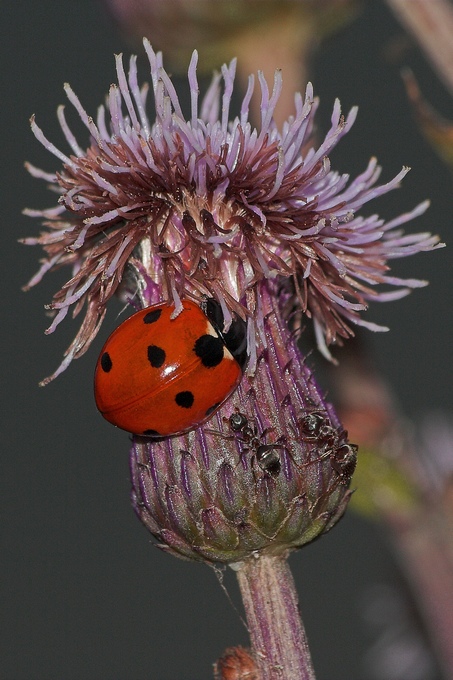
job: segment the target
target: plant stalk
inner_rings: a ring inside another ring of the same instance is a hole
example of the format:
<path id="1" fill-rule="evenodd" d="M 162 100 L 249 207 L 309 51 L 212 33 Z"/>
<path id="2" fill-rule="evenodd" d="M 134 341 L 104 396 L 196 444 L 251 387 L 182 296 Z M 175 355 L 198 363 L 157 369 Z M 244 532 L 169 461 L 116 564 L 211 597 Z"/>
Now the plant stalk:
<path id="1" fill-rule="evenodd" d="M 298 600 L 293 578 L 287 560 L 287 556 L 277 556 L 264 555 L 253 557 L 234 566 L 243 600 L 251 643 L 252 652 L 258 668 L 258 680 L 316 680 L 304 628 L 299 613 Z"/>

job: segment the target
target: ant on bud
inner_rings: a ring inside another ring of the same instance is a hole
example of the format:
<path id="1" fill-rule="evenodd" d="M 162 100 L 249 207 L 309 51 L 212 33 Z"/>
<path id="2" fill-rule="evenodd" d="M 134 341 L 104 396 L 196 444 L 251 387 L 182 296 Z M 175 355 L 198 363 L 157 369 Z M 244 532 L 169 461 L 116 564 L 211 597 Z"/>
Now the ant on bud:
<path id="1" fill-rule="evenodd" d="M 280 443 L 274 443 L 266 444 L 262 443 L 263 439 L 269 431 L 269 429 L 264 430 L 259 436 L 256 424 L 251 426 L 247 417 L 248 416 L 237 410 L 227 419 L 230 429 L 236 434 L 240 434 L 241 440 L 245 443 L 246 447 L 243 452 L 253 451 L 252 457 L 256 462 L 262 471 L 274 478 L 278 477 L 281 471 L 281 459 L 276 449 L 285 449 L 284 445 Z"/>
<path id="2" fill-rule="evenodd" d="M 343 430 L 338 430 L 333 427 L 328 416 L 322 410 L 315 410 L 304 415 L 298 422 L 298 431 L 304 441 L 315 443 L 320 451 L 319 457 L 308 462 L 307 465 L 329 458 L 333 470 L 338 474 L 340 483 L 346 485 L 348 484 L 356 468 L 358 446 L 347 442 L 347 431 Z"/>
<path id="3" fill-rule="evenodd" d="M 248 417 L 236 408 L 235 412 L 231 414 L 228 418 L 224 417 L 223 419 L 228 425 L 232 433 L 231 435 L 224 435 L 223 433 L 209 430 L 214 433 L 229 438 L 233 438 L 238 440 L 244 444 L 240 455 L 252 452 L 251 458 L 252 466 L 256 462 L 261 471 L 273 478 L 277 478 L 281 471 L 281 459 L 277 449 L 285 449 L 284 444 L 278 442 L 270 443 L 265 443 L 265 438 L 271 428 L 266 429 L 259 433 L 256 423 L 252 424 Z"/>

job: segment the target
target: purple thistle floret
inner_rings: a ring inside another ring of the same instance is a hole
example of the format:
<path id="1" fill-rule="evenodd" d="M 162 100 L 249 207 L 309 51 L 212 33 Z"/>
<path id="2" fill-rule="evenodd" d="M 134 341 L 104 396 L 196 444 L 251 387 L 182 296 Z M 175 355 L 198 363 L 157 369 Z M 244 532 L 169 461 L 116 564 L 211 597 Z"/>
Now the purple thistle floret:
<path id="1" fill-rule="evenodd" d="M 426 282 L 414 279 L 404 280 L 388 275 L 388 260 L 439 247 L 439 238 L 426 234 L 402 235 L 401 225 L 426 211 L 427 202 L 387 223 L 376 215 L 365 217 L 356 214 L 365 203 L 397 187 L 409 169 L 405 168 L 387 184 L 377 185 L 380 170 L 374 158 L 355 180 L 331 170 L 327 155 L 354 123 L 356 108 L 344 119 L 337 100 L 333 109 L 330 131 L 317 149 L 310 142 L 317 102 L 309 84 L 304 97 L 295 95 L 295 114 L 278 130 L 272 117 L 281 89 L 281 74 L 277 71 L 271 94 L 262 74 L 258 75 L 261 91 L 261 122 L 257 130 L 249 122 L 249 105 L 255 83 L 252 75 L 238 116 L 230 123 L 230 110 L 235 74 L 235 60 L 215 76 L 199 108 L 196 72 L 197 52 L 193 54 L 188 73 L 191 100 L 190 115 L 186 121 L 172 82 L 162 66 L 162 57 L 143 41 L 149 59 L 156 115 L 152 123 L 145 110 L 148 87 L 138 85 L 135 56 L 131 58 L 128 76 L 124 72 L 121 56 L 117 57 L 118 85 L 111 85 L 107 107 L 100 106 L 96 122 L 87 114 L 68 84 L 65 92 L 92 136 L 88 149 L 81 148 L 68 126 L 62 105 L 57 115 L 73 155 L 62 154 L 45 136 L 32 117 L 32 129 L 39 141 L 63 163 L 61 170 L 52 175 L 28 165 L 31 174 L 49 182 L 60 193 L 59 206 L 46 210 L 25 212 L 45 219 L 45 230 L 39 237 L 24 239 L 25 244 L 41 244 L 47 255 L 40 270 L 27 286 L 34 286 L 47 271 L 69 264 L 73 276 L 55 295 L 49 307 L 56 314 L 47 332 L 53 332 L 72 306 L 74 317 L 86 306 L 84 320 L 60 367 L 44 383 L 54 378 L 88 349 L 104 318 L 107 300 L 120 291 L 127 265 L 133 264 L 138 249 L 147 274 L 156 285 L 154 301 L 173 301 L 179 310 L 183 296 L 200 301 L 207 295 L 221 303 L 227 328 L 233 312 L 248 320 L 249 375 L 255 371 L 260 346 L 266 341 L 259 289 L 262 282 L 284 276 L 292 284 L 292 306 L 312 318 L 319 348 L 329 357 L 328 345 L 354 334 L 350 326 L 360 324 L 375 330 L 385 330 L 359 317 L 371 300 L 383 301 L 400 297 Z M 376 290 L 379 283 L 397 287 L 392 293 Z"/>

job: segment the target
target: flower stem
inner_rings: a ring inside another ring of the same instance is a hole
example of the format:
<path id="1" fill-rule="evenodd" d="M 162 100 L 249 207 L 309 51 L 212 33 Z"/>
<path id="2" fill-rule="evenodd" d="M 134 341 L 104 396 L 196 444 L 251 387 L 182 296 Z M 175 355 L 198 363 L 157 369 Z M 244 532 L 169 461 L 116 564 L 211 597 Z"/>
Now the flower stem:
<path id="1" fill-rule="evenodd" d="M 314 680 L 315 677 L 305 632 L 299 613 L 297 595 L 292 575 L 285 556 L 262 555 L 256 558 L 252 557 L 236 566 L 238 581 L 244 604 L 253 653 L 259 672 L 259 680 L 288 680 L 296 678 L 300 680 Z"/>

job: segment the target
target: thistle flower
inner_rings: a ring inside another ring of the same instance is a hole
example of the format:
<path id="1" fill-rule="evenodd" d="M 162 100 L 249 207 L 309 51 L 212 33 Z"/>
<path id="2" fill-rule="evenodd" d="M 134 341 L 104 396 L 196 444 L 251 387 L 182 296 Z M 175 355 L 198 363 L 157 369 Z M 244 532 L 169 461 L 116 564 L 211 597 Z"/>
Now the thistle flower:
<path id="1" fill-rule="evenodd" d="M 60 106 L 57 116 L 73 154 L 59 152 L 32 119 L 32 132 L 64 165 L 53 175 L 28 165 L 33 175 L 47 180 L 60 195 L 58 207 L 27 213 L 45 218 L 45 232 L 24 242 L 42 245 L 47 257 L 29 286 L 38 282 L 46 272 L 68 264 L 73 276 L 55 295 L 50 307 L 56 316 L 47 332 L 52 332 L 72 308 L 75 316 L 86 306 L 84 320 L 60 367 L 44 383 L 54 378 L 89 347 L 105 316 L 107 301 L 116 293 L 138 307 L 169 301 L 179 314 L 187 297 L 201 304 L 210 297 L 220 304 L 226 333 L 235 315 L 247 321 L 248 368 L 237 388 L 205 424 L 185 434 L 163 438 L 134 436 L 130 456 L 133 504 L 141 520 L 167 551 L 184 558 L 232 565 L 237 571 L 251 637 L 253 659 L 262 678 L 274 677 L 276 668 L 286 668 L 288 677 L 315 678 L 286 560 L 287 554 L 329 530 L 343 514 L 350 496 L 349 485 L 356 465 L 357 447 L 351 444 L 331 405 L 325 401 L 296 345 L 302 315 L 313 320 L 319 347 L 329 357 L 328 345 L 351 335 L 354 323 L 378 329 L 359 317 L 369 301 L 394 299 L 425 283 L 415 279 L 404 280 L 388 275 L 389 259 L 439 247 L 438 238 L 427 234 L 403 236 L 399 226 L 425 211 L 427 202 L 387 223 L 375 216 L 363 217 L 355 214 L 366 202 L 398 186 L 407 168 L 386 184 L 376 185 L 380 173 L 375 158 L 355 180 L 331 170 L 327 154 L 351 127 L 357 111 L 354 107 L 345 120 L 336 101 L 328 134 L 317 149 L 310 142 L 317 105 L 311 86 L 295 98 L 295 112 L 279 130 L 272 116 L 281 91 L 281 74 L 276 72 L 272 94 L 260 73 L 261 125 L 255 130 L 247 119 L 255 81 L 251 75 L 238 117 L 229 122 L 236 61 L 216 74 L 199 108 L 196 71 L 197 55 L 195 51 L 189 65 L 190 115 L 186 121 L 172 82 L 162 66 L 162 57 L 144 40 L 149 61 L 156 114 L 152 124 L 146 112 L 147 86 L 139 88 L 135 56 L 125 76 L 121 55 L 117 57 L 118 84 L 111 87 L 106 109 L 100 106 L 95 124 L 68 85 L 65 92 L 92 136 L 86 151 L 75 140 Z M 393 293 L 377 291 L 377 284 L 397 286 Z"/>
<path id="2" fill-rule="evenodd" d="M 131 58 L 128 77 L 124 71 L 121 55 L 117 57 L 118 85 L 111 86 L 107 107 L 100 106 L 95 124 L 68 84 L 65 92 L 91 135 L 89 148 L 81 148 L 67 124 L 63 106 L 58 109 L 59 121 L 73 154 L 67 155 L 50 143 L 32 117 L 32 130 L 40 142 L 62 162 L 62 168 L 53 175 L 28 165 L 31 174 L 47 181 L 60 196 L 57 207 L 26 213 L 46 219 L 40 237 L 24 239 L 24 243 L 42 245 L 46 255 L 41 268 L 27 286 L 36 285 L 45 273 L 68 264 L 73 276 L 55 295 L 49 307 L 55 315 L 47 333 L 53 332 L 72 306 L 74 317 L 86 307 L 83 322 L 61 365 L 44 383 L 54 378 L 87 350 L 103 322 L 107 301 L 116 293 L 130 294 L 125 272 L 140 245 L 140 259 L 146 258 L 146 270 L 154 286 L 154 301 L 172 301 L 180 310 L 182 297 L 218 299 L 228 328 L 233 312 L 248 320 L 249 376 L 255 371 L 260 347 L 265 343 L 264 316 L 259 291 L 261 283 L 278 277 L 288 279 L 294 291 L 288 309 L 296 308 L 313 321 L 319 348 L 329 357 L 328 345 L 353 334 L 353 325 L 363 325 L 375 330 L 385 330 L 359 317 L 371 300 L 383 301 L 400 297 L 426 282 L 415 279 L 406 280 L 388 275 L 388 260 L 441 246 L 437 237 L 426 234 L 402 235 L 401 225 L 424 212 L 427 202 L 386 223 L 375 214 L 367 217 L 355 214 L 365 203 L 397 187 L 408 169 L 404 168 L 389 183 L 377 185 L 380 170 L 374 158 L 355 180 L 331 170 L 327 155 L 351 127 L 357 113 L 354 107 L 345 119 L 336 100 L 333 110 L 330 129 L 318 149 L 310 142 L 317 102 L 309 84 L 304 96 L 295 95 L 295 114 L 278 130 L 272 117 L 281 89 L 281 74 L 276 72 L 272 94 L 262 75 L 258 75 L 261 91 L 261 127 L 255 130 L 248 121 L 249 105 L 255 83 L 252 75 L 237 118 L 229 122 L 236 64 L 234 60 L 215 76 L 199 108 L 196 72 L 197 55 L 194 51 L 188 74 L 191 101 L 189 117 L 186 121 L 172 82 L 162 66 L 162 57 L 143 41 L 149 60 L 156 115 L 153 123 L 146 113 L 147 86 L 139 88 L 135 56 Z M 392 293 L 375 289 L 379 283 L 397 287 Z"/>

